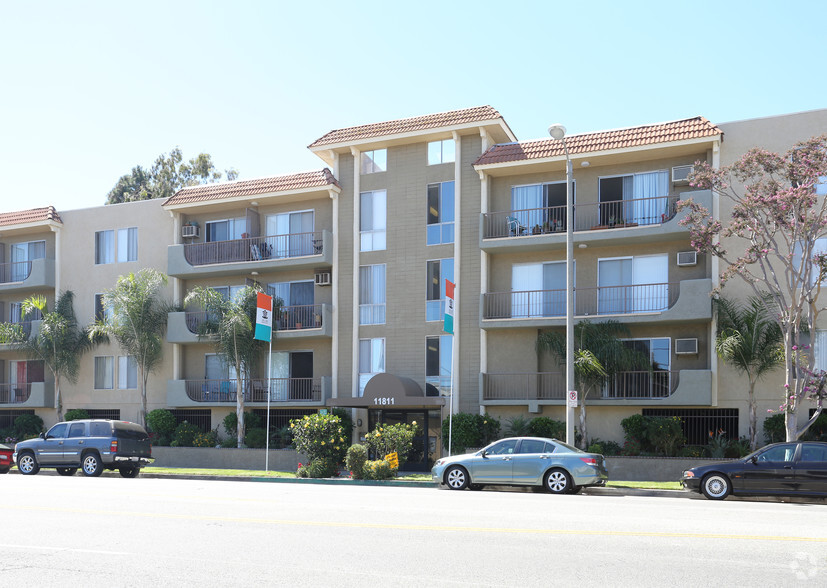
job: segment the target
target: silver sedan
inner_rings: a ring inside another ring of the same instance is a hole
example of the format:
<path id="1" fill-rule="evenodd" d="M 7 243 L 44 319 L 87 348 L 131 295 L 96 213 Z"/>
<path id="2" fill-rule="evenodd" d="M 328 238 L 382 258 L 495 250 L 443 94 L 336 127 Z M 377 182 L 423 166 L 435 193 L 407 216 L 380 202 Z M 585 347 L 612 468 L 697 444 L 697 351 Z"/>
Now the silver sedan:
<path id="1" fill-rule="evenodd" d="M 527 485 L 542 486 L 553 494 L 575 493 L 584 487 L 595 486 L 604 486 L 608 478 L 603 455 L 585 452 L 554 439 L 531 437 L 517 437 L 499 440 L 475 453 L 439 458 L 432 469 L 432 481 L 454 490 L 479 489 L 486 485 Z"/>

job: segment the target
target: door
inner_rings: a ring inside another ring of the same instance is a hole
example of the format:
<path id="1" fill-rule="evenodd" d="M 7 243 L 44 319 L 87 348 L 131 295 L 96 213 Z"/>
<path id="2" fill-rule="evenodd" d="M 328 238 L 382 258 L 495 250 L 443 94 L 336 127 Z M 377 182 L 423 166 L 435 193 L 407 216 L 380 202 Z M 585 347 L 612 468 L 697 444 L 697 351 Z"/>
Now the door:
<path id="1" fill-rule="evenodd" d="M 64 449 L 65 437 L 68 430 L 68 423 L 60 423 L 55 425 L 46 433 L 45 438 L 38 443 L 36 450 L 37 456 L 37 460 L 40 465 L 58 465 L 64 463 Z"/>
<path id="2" fill-rule="evenodd" d="M 797 443 L 785 443 L 771 447 L 756 456 L 755 463 L 747 462 L 744 469 L 743 480 L 743 487 L 746 492 L 761 493 L 787 493 L 794 492 L 796 482 L 795 478 L 794 459 L 797 447 Z"/>
<path id="3" fill-rule="evenodd" d="M 549 465 L 554 447 L 541 440 L 533 439 L 522 439 L 512 460 L 512 470 L 513 484 L 540 484 L 544 473 Z"/>
<path id="4" fill-rule="evenodd" d="M 490 446 L 486 451 L 485 455 L 476 457 L 469 465 L 473 482 L 482 484 L 489 483 L 512 484 L 512 462 L 518 441 L 517 439 L 507 439 Z"/>
<path id="5" fill-rule="evenodd" d="M 290 400 L 303 400 L 308 401 L 312 399 L 313 373 L 313 352 L 292 352 L 290 355 Z"/>
<path id="6" fill-rule="evenodd" d="M 802 492 L 814 492 L 827 494 L 827 445 L 818 443 L 802 443 L 801 454 L 795 464 L 795 474 L 797 489 Z"/>
<path id="7" fill-rule="evenodd" d="M 557 317 L 566 315 L 566 285 L 567 279 L 565 262 L 556 262 L 552 263 L 543 263 L 543 273 L 542 317 Z"/>
<path id="8" fill-rule="evenodd" d="M 666 254 L 633 257 L 632 272 L 634 291 L 632 297 L 632 312 L 652 312 L 666 310 L 668 307 L 668 259 Z"/>
<path id="9" fill-rule="evenodd" d="M 67 436 L 64 443 L 64 448 L 63 463 L 70 464 L 80 464 L 81 455 L 86 443 L 86 424 L 81 422 L 72 422 L 69 427 Z"/>
<path id="10" fill-rule="evenodd" d="M 289 392 L 290 362 L 290 352 L 272 352 L 271 357 L 270 373 L 269 377 L 272 378 L 270 387 L 271 393 L 271 400 L 276 401 L 287 401 Z"/>

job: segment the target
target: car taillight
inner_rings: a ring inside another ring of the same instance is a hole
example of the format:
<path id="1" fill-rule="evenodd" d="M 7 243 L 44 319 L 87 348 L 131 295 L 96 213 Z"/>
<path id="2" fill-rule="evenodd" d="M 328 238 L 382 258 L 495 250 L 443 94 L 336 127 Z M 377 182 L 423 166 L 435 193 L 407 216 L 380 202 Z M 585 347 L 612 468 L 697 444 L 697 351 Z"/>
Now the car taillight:
<path id="1" fill-rule="evenodd" d="M 117 452 L 118 448 L 118 441 L 116 440 L 112 440 L 110 444 L 110 452 L 115 453 Z"/>
<path id="2" fill-rule="evenodd" d="M 582 461 L 588 465 L 595 466 L 597 466 L 597 461 L 595 458 L 591 457 L 587 457 L 585 458 L 580 458 Z"/>

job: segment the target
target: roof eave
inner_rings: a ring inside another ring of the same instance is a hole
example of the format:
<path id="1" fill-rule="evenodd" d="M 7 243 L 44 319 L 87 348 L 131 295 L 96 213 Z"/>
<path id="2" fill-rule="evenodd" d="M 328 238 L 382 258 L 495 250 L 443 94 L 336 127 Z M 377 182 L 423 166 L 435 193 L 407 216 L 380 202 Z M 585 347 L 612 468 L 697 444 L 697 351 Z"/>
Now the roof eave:
<path id="1" fill-rule="evenodd" d="M 325 185 L 308 187 L 304 188 L 269 192 L 264 192 L 248 194 L 230 197 L 220 197 L 197 201 L 177 204 L 163 204 L 162 206 L 165 210 L 174 211 L 185 209 L 189 209 L 217 204 L 222 204 L 244 202 L 248 203 L 253 200 L 268 198 L 280 198 L 291 196 L 313 193 L 321 193 L 333 191 L 337 194 L 341 192 L 341 188 L 335 184 L 331 183 Z"/>

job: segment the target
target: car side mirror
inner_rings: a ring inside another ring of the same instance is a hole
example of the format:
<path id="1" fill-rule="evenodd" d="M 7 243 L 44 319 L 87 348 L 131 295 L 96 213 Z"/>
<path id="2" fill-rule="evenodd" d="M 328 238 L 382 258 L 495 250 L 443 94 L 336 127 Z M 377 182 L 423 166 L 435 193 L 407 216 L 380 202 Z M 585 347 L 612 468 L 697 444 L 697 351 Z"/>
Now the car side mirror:
<path id="1" fill-rule="evenodd" d="M 39 436 L 40 438 L 45 440 L 46 439 L 46 435 L 45 432 L 41 432 Z"/>
<path id="2" fill-rule="evenodd" d="M 751 456 L 749 460 L 752 464 L 756 464 L 758 459 L 757 456 Z"/>
<path id="3" fill-rule="evenodd" d="M 482 458 L 486 458 L 487 456 L 487 454 L 485 450 L 482 450 L 480 454 Z"/>

